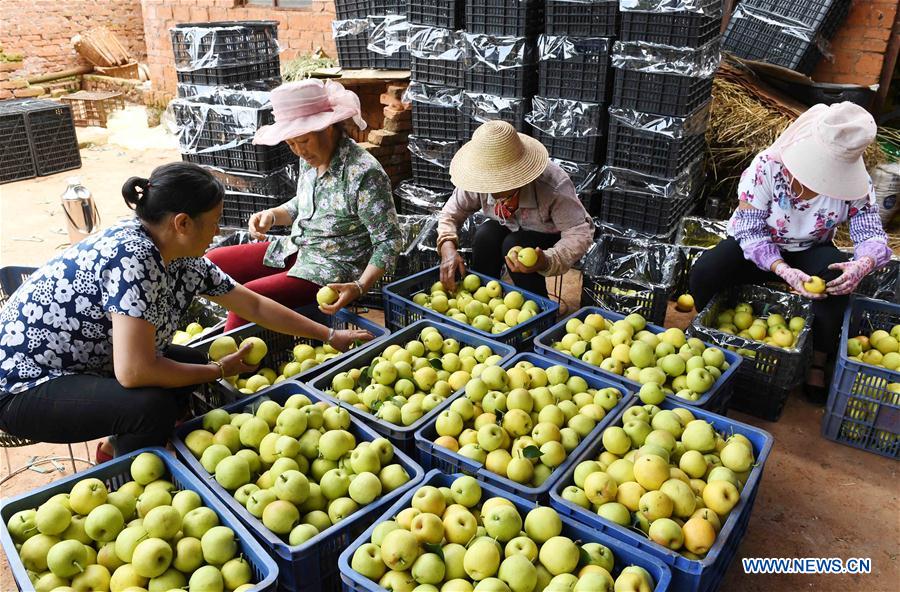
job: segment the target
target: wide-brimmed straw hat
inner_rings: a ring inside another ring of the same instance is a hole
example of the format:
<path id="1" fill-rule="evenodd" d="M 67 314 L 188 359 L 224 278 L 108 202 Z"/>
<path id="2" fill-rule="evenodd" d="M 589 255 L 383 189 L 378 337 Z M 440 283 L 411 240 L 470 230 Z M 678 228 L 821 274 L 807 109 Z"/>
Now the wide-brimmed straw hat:
<path id="1" fill-rule="evenodd" d="M 316 78 L 283 84 L 272 91 L 271 98 L 275 123 L 258 129 L 252 144 L 265 145 L 276 145 L 285 140 L 309 133 L 323 130 L 334 124 L 351 118 L 360 129 L 365 129 L 366 123 L 362 118 L 359 98 L 354 92 L 346 90 L 341 84 L 330 80 L 324 83 Z"/>
<path id="2" fill-rule="evenodd" d="M 495 193 L 513 190 L 524 186 L 538 178 L 546 169 L 549 159 L 547 149 L 537 140 L 517 132 L 511 124 L 501 121 L 489 121 L 478 127 L 473 134 L 472 139 L 459 149 L 452 159 L 450 167 L 451 181 L 457 187 L 463 190 L 478 193 Z"/>
<path id="3" fill-rule="evenodd" d="M 863 160 L 864 151 L 875 138 L 877 127 L 873 118 L 865 109 L 851 102 L 829 105 L 816 105 L 800 116 L 776 142 L 779 147 L 782 163 L 800 183 L 819 194 L 843 200 L 856 200 L 868 195 L 870 179 Z"/>

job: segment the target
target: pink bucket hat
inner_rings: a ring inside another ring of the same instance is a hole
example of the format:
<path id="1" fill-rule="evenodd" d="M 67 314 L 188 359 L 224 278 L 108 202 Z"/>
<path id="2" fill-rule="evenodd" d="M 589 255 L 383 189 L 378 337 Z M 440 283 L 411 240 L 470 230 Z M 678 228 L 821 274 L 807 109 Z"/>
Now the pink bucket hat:
<path id="1" fill-rule="evenodd" d="M 301 81 L 285 83 L 271 91 L 271 100 L 275 123 L 258 129 L 253 140 L 253 144 L 262 145 L 276 145 L 285 140 L 309 133 L 323 130 L 335 123 L 351 118 L 360 129 L 366 129 L 366 123 L 362 118 L 359 98 L 354 92 L 346 90 L 341 84 L 330 80 L 324 83 L 317 79 L 309 79 Z"/>
<path id="2" fill-rule="evenodd" d="M 843 200 L 857 200 L 867 195 L 870 179 L 863 160 L 863 153 L 875 138 L 877 130 L 875 119 L 864 109 L 850 101 L 831 105 L 818 104 L 812 107 L 791 124 L 772 146 L 775 152 L 780 155 L 781 161 L 791 174 L 805 186 L 819 194 Z"/>

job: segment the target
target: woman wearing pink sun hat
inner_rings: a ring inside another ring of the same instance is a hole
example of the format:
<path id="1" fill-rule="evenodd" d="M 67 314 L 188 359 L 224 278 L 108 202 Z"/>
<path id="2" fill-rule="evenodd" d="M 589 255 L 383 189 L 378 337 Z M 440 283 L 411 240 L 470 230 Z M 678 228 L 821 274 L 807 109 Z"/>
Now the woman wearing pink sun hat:
<path id="1" fill-rule="evenodd" d="M 808 393 L 818 400 L 824 393 L 838 345 L 840 328 L 849 297 L 865 276 L 888 262 L 892 254 L 880 220 L 872 182 L 863 162 L 863 154 L 876 136 L 876 123 L 868 112 L 852 102 L 831 105 L 817 104 L 804 113 L 768 148 L 759 154 L 742 175 L 738 189 L 739 205 L 728 223 L 728 238 L 702 255 L 691 270 L 690 288 L 698 310 L 702 309 L 718 291 L 739 284 L 756 284 L 773 281 L 784 281 L 797 293 L 812 300 L 814 360 L 808 376 Z M 855 250 L 852 258 L 837 249 L 832 242 L 837 227 L 847 221 Z M 804 284 L 816 275 L 827 281 L 824 293 L 811 293 Z"/>
<path id="2" fill-rule="evenodd" d="M 249 231 L 255 238 L 264 239 L 267 231 L 274 225 L 292 226 L 290 236 L 270 237 L 265 242 L 217 248 L 206 256 L 232 277 L 249 288 L 291 308 L 313 303 L 319 289 L 327 284 L 339 294 L 337 302 L 320 308 L 332 315 L 367 292 L 394 263 L 400 249 L 400 232 L 388 177 L 379 162 L 344 132 L 344 125 L 355 125 L 365 130 L 358 96 L 336 82 L 311 79 L 282 85 L 272 91 L 271 98 L 275 123 L 257 130 L 253 144 L 276 145 L 284 141 L 300 159 L 300 172 L 296 196 L 280 206 L 255 213 L 249 219 Z M 245 324 L 245 320 L 230 314 L 226 324 L 226 330 Z"/>

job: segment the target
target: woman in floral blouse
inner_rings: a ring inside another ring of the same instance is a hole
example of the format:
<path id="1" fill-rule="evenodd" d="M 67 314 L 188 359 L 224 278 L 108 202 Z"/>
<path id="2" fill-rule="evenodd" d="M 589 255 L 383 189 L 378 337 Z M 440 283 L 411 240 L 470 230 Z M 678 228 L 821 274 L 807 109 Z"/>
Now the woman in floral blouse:
<path id="1" fill-rule="evenodd" d="M 840 328 L 849 297 L 865 276 L 888 262 L 891 254 L 879 216 L 872 183 L 862 159 L 865 149 L 875 138 L 876 126 L 870 114 L 855 104 L 846 102 L 829 106 L 816 105 L 803 114 L 768 148 L 757 156 L 742 176 L 738 189 L 739 205 L 729 221 L 728 238 L 701 256 L 691 271 L 690 285 L 698 310 L 705 306 L 717 291 L 733 285 L 783 280 L 797 293 L 812 300 L 814 349 L 816 353 L 809 378 L 808 391 L 820 399 L 838 346 Z M 855 247 L 852 259 L 831 243 L 837 226 L 847 221 Z M 803 285 L 815 275 L 827 281 L 824 293 L 812 293 Z"/>
<path id="2" fill-rule="evenodd" d="M 169 344 L 178 324 L 196 295 L 202 295 L 268 328 L 285 333 L 326 341 L 343 351 L 356 339 L 371 339 L 369 332 L 331 330 L 243 287 L 202 256 L 219 227 L 225 189 L 207 170 L 189 163 L 172 163 L 155 168 L 149 179 L 131 177 L 121 189 L 126 202 L 136 213 L 136 217 L 85 239 L 58 255 L 29 277 L 0 310 L 0 429 L 14 435 L 42 442 L 67 443 L 91 440 L 112 434 L 117 435 L 115 449 L 105 452 L 120 454 L 146 446 L 164 446 L 177 419 L 185 413 L 187 397 L 195 385 L 253 370 L 242 361 L 250 345 L 213 363 L 196 349 Z"/>
<path id="3" fill-rule="evenodd" d="M 307 80 L 282 85 L 271 92 L 276 124 L 259 129 L 254 144 L 273 145 L 285 141 L 302 161 L 296 196 L 284 205 L 252 214 L 248 228 L 255 238 L 263 239 L 266 232 L 274 225 L 291 225 L 291 236 L 271 238 L 263 242 L 219 248 L 206 255 L 227 273 L 253 290 L 292 308 L 312 303 L 320 287 L 328 285 L 338 293 L 338 301 L 321 309 L 332 315 L 367 292 L 394 263 L 401 247 L 400 232 L 388 177 L 378 162 L 344 133 L 342 125 L 350 118 L 361 130 L 367 126 L 361 117 L 358 96 L 332 81 Z M 242 325 L 247 321 L 229 313 L 226 329 Z"/>

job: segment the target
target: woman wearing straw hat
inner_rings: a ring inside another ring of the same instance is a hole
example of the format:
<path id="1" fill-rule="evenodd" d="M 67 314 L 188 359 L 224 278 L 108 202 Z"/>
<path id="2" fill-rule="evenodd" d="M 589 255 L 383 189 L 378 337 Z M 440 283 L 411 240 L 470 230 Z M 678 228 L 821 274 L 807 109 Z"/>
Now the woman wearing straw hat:
<path id="1" fill-rule="evenodd" d="M 521 288 L 543 296 L 547 296 L 546 277 L 564 274 L 590 247 L 593 237 L 593 222 L 577 196 L 571 179 L 557 164 L 550 162 L 546 148 L 534 139 L 519 133 L 508 122 L 490 121 L 480 126 L 469 141 L 453 157 L 450 167 L 451 179 L 456 188 L 440 214 L 437 245 L 441 256 L 441 281 L 449 289 L 455 289 L 456 273 L 465 274 L 465 266 L 457 251 L 459 226 L 472 214 L 479 211 L 489 219 L 478 227 L 474 240 L 472 269 L 489 276 L 498 277 L 505 262 L 514 283 Z M 506 255 L 514 247 L 534 247 L 537 253 L 537 262 L 529 267 Z"/>
<path id="2" fill-rule="evenodd" d="M 807 393 L 818 399 L 824 394 L 830 368 L 837 350 L 842 319 L 850 295 L 865 276 L 889 261 L 891 254 L 879 216 L 872 182 L 863 163 L 863 153 L 876 136 L 876 125 L 871 115 L 850 101 L 828 106 L 821 104 L 812 107 L 787 128 L 774 144 L 759 154 L 743 173 L 738 189 L 739 205 L 729 221 L 729 237 L 702 255 L 691 270 L 690 285 L 698 310 L 705 306 L 718 290 L 739 284 L 784 280 L 796 293 L 812 300 L 814 359 L 808 378 Z M 851 259 L 831 243 L 836 227 L 847 220 L 855 253 Z M 809 283 L 812 275 L 828 281 L 822 288 Z"/>
<path id="3" fill-rule="evenodd" d="M 367 126 L 361 116 L 359 97 L 336 82 L 311 79 L 282 85 L 272 91 L 271 98 L 275 123 L 257 130 L 253 144 L 276 145 L 284 141 L 300 159 L 300 173 L 296 196 L 282 205 L 253 214 L 249 221 L 250 235 L 265 242 L 217 248 L 206 255 L 229 275 L 249 288 L 291 308 L 313 303 L 319 289 L 327 284 L 338 294 L 337 302 L 320 307 L 325 313 L 333 314 L 365 294 L 394 263 L 400 249 L 400 232 L 388 177 L 378 161 L 347 136 L 342 126 L 350 120 L 362 130 Z M 266 238 L 265 233 L 274 225 L 291 225 L 290 236 Z M 229 314 L 225 330 L 246 324 L 242 318 Z"/>

